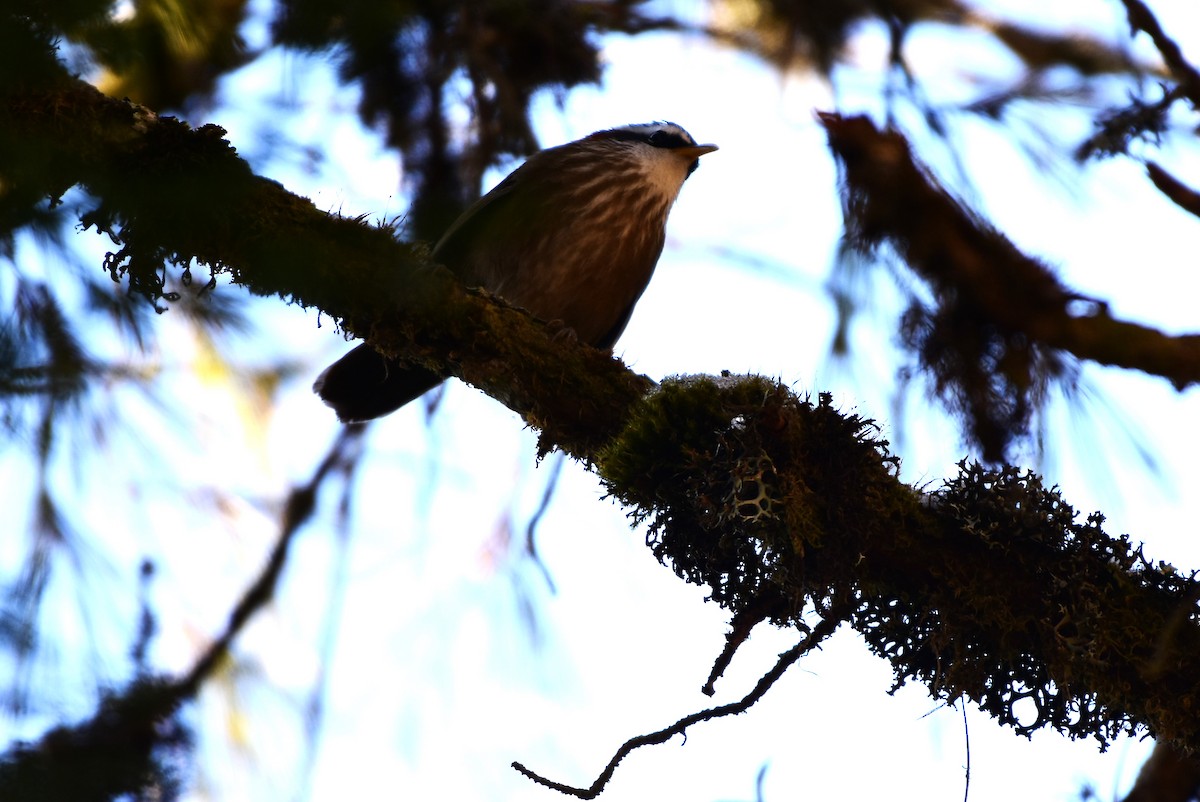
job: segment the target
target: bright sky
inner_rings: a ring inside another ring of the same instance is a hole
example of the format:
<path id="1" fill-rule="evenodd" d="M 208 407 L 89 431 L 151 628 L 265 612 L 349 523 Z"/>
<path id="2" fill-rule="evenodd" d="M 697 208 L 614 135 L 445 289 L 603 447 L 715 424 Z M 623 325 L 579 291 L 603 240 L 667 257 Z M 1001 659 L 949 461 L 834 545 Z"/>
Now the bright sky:
<path id="1" fill-rule="evenodd" d="M 726 631 L 724 614 L 655 561 L 590 475 L 570 463 L 537 536 L 556 594 L 528 562 L 512 562 L 505 521 L 523 527 L 540 499 L 552 462 L 534 466 L 533 437 L 512 412 L 456 382 L 431 426 L 415 404 L 380 423 L 370 438 L 348 550 L 342 551 L 329 528 L 311 529 L 299 541 L 276 603 L 239 640 L 239 669 L 205 692 L 197 717 L 208 767 L 191 799 L 302 799 L 321 800 L 407 797 L 465 800 L 555 800 L 508 768 L 513 759 L 563 782 L 587 786 L 622 741 L 748 691 L 796 635 L 757 630 L 709 701 L 698 692 Z M 543 143 L 554 144 L 617 124 L 667 118 L 720 147 L 689 180 L 673 213 L 668 248 L 618 350 L 633 368 L 650 376 L 728 370 L 778 375 L 801 391 L 833 391 L 839 404 L 885 422 L 904 458 L 902 479 L 918 484 L 949 476 L 964 453 L 953 426 L 913 395 L 901 428 L 892 405 L 894 293 L 880 289 L 855 327 L 851 365 L 827 359 L 833 315 L 824 287 L 840 225 L 836 179 L 813 109 L 832 108 L 831 92 L 817 81 L 779 77 L 744 57 L 697 42 L 650 36 L 608 41 L 605 85 L 572 93 L 562 112 L 547 99 L 535 117 Z M 756 773 L 767 764 L 763 799 L 960 799 L 965 751 L 962 710 L 942 707 L 917 686 L 887 697 L 891 672 L 850 633 L 840 633 L 822 653 L 803 659 L 750 714 L 692 728 L 687 741 L 638 751 L 623 763 L 603 800 L 752 800 Z M 151 538 L 172 562 L 155 588 L 167 622 L 156 648 L 161 658 L 182 669 L 215 631 L 276 532 L 276 511 L 264 502 L 308 476 L 338 431 L 333 417 L 306 389 L 321 366 L 348 348 L 310 313 L 272 308 L 266 330 L 312 364 L 285 393 L 263 439 L 239 445 L 243 413 L 218 377 L 197 376 L 179 392 L 208 398 L 171 486 L 184 488 L 218 480 L 248 501 L 215 522 L 204 511 Z M 1179 252 L 1195 238 L 1195 222 L 1158 199 L 1134 163 L 1113 161 L 1085 175 L 1077 198 L 1045 179 L 994 132 L 969 125 L 963 151 L 988 215 L 1022 247 L 1057 266 L 1068 284 L 1111 301 L 1116 314 L 1178 330 L 1196 329 L 1194 265 Z M 1072 411 L 1059 402 L 1049 414 L 1050 461 L 1039 466 L 1079 510 L 1104 509 L 1112 533 L 1127 532 L 1182 569 L 1200 565 L 1192 424 L 1200 415 L 1200 393 L 1177 394 L 1163 381 L 1087 367 L 1091 399 Z M 325 208 L 389 218 L 403 210 L 397 160 L 360 132 L 353 116 L 354 92 L 337 89 L 319 63 L 291 58 L 258 64 L 230 82 L 215 117 L 244 155 L 261 155 L 252 120 L 237 103 L 266 89 L 299 104 L 292 135 L 337 153 L 337 161 L 296 170 L 295 159 L 275 158 L 262 169 Z M 1074 800 L 1085 783 L 1107 798 L 1125 791 L 1150 745 L 1122 741 L 1107 752 L 1045 732 L 1026 742 L 969 707 L 972 800 Z M 305 753 L 302 707 L 321 672 L 326 675 L 325 719 L 311 776 L 294 769 Z M 1119 4 L 1079 0 L 1052 6 L 1064 19 L 1099 19 L 1097 30 L 1116 30 Z M 934 84 L 950 81 L 964 54 L 934 46 L 914 64 Z M 151 494 L 142 512 L 146 523 L 177 519 L 178 496 Z M 1174 3 L 1157 2 L 1164 23 L 1180 36 L 1200 30 Z M 1161 158 L 1200 185 L 1200 157 L 1171 150 Z M 849 109 L 878 90 L 850 76 L 840 96 Z M 1067 140 L 1085 130 L 1065 111 L 1046 122 Z M 858 55 L 863 64 L 880 58 L 882 39 L 865 38 Z M 1153 475 L 1136 457 L 1135 443 L 1159 459 Z M 332 614 L 337 640 L 326 654 L 320 642 Z M 330 522 L 336 497 L 320 499 Z"/>

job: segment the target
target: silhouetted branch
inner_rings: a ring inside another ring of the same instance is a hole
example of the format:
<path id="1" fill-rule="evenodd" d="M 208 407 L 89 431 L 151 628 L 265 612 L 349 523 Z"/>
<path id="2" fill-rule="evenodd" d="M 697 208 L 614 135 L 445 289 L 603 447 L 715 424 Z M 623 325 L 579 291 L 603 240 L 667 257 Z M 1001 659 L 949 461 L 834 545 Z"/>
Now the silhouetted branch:
<path id="1" fill-rule="evenodd" d="M 809 633 L 802 641 L 781 655 L 773 668 L 761 677 L 753 689 L 740 700 L 688 715 L 667 728 L 629 739 L 620 747 L 594 782 L 587 788 L 572 786 L 551 780 L 529 769 L 519 762 L 514 761 L 511 766 L 525 776 L 539 784 L 567 795 L 582 799 L 594 799 L 604 790 L 621 761 L 637 748 L 664 743 L 677 735 L 685 735 L 688 728 L 695 724 L 745 712 L 758 701 L 798 659 L 821 644 L 845 619 L 848 609 L 844 608 L 830 611 Z"/>
<path id="2" fill-rule="evenodd" d="M 159 677 L 145 677 L 105 699 L 93 717 L 78 725 L 57 727 L 44 735 L 36 744 L 17 744 L 0 758 L 0 798 L 12 802 L 62 800 L 103 802 L 132 794 L 137 799 L 173 798 L 164 789 L 175 782 L 168 750 L 186 744 L 189 738 L 181 724 L 172 718 L 182 705 L 193 698 L 228 653 L 229 647 L 253 615 L 272 599 L 294 535 L 311 516 L 317 488 L 331 472 L 343 468 L 362 431 L 360 427 L 345 427 L 308 483 L 290 492 L 279 534 L 266 565 L 236 605 L 224 630 L 182 678 L 173 681 Z"/>
<path id="3" fill-rule="evenodd" d="M 708 677 L 701 690 L 706 696 L 713 696 L 715 692 L 715 683 L 724 674 L 737 650 L 746 642 L 755 626 L 769 618 L 772 613 L 770 599 L 764 599 L 762 603 L 756 606 L 750 606 L 736 613 L 730 623 L 731 630 L 726 637 L 726 643 L 715 660 Z"/>
<path id="4" fill-rule="evenodd" d="M 1162 56 L 1168 68 L 1196 109 L 1200 110 L 1200 72 L 1186 60 L 1180 47 L 1162 28 L 1153 12 L 1140 0 L 1121 0 L 1126 9 L 1129 21 L 1133 32 L 1141 30 L 1147 33 Z"/>
<path id="5" fill-rule="evenodd" d="M 914 157 L 907 141 L 898 131 L 880 131 L 868 118 L 821 114 L 832 150 L 843 167 L 846 227 L 851 244 L 868 251 L 886 242 L 933 290 L 937 303 L 932 310 L 915 301 L 904 325 L 905 337 L 952 406 L 966 412 L 988 459 L 1001 460 L 1009 437 L 1022 433 L 1030 410 L 1049 382 L 1071 372 L 1067 357 L 1138 370 L 1168 379 L 1180 390 L 1200 380 L 1200 334 L 1172 336 L 1148 326 L 1112 318 L 1104 301 L 1084 298 L 1063 285 L 1047 266 L 1019 251 L 1015 245 L 947 192 Z"/>
<path id="6" fill-rule="evenodd" d="M 1130 143 L 1136 140 L 1148 140 L 1157 145 L 1169 127 L 1168 113 L 1172 105 L 1184 95 L 1178 86 L 1168 90 L 1164 89 L 1162 98 L 1151 104 L 1133 96 L 1128 106 L 1107 111 L 1099 115 L 1095 121 L 1096 131 L 1076 148 L 1074 155 L 1077 161 L 1082 162 L 1095 157 L 1104 157 L 1127 153 Z"/>
<path id="7" fill-rule="evenodd" d="M 310 519 L 315 508 L 316 493 L 327 476 L 336 470 L 344 470 L 356 445 L 363 435 L 364 425 L 343 426 L 330 449 L 308 482 L 291 490 L 286 500 L 279 535 L 265 565 L 257 577 L 245 591 L 230 615 L 224 630 L 197 661 L 179 684 L 180 694 L 189 698 L 195 695 L 201 685 L 226 656 L 233 641 L 256 612 L 271 601 L 286 562 L 291 543 L 302 525 Z"/>
<path id="8" fill-rule="evenodd" d="M 1133 786 L 1122 802 L 1192 802 L 1200 796 L 1200 762 L 1195 755 L 1166 743 L 1158 743 L 1142 767 Z"/>
<path id="9" fill-rule="evenodd" d="M 876 653 L 892 662 L 897 685 L 919 680 L 937 699 L 967 698 L 1020 734 L 1046 727 L 1106 744 L 1119 733 L 1148 730 L 1183 745 L 1200 745 L 1200 726 L 1188 705 L 1200 703 L 1200 584 L 1194 576 L 1148 561 L 1128 538 L 1107 535 L 1098 512 L 1081 519 L 1056 489 L 1043 487 L 1038 476 L 1009 467 L 995 471 L 963 462 L 959 474 L 933 493 L 919 492 L 896 480 L 888 447 L 872 422 L 834 411 L 826 395 L 813 405 L 762 377 L 693 377 L 663 383 L 637 408 L 626 429 L 601 455 L 599 469 L 612 494 L 649 525 L 649 542 L 656 556 L 687 581 L 707 586 L 710 596 L 737 617 L 748 611 L 779 626 L 803 626 L 806 604 L 819 610 L 857 599 L 851 623 Z M 1033 704 L 1039 715 L 1023 722 L 1015 713 L 1020 704 Z M 745 503 L 747 484 L 757 485 L 755 505 Z"/>
<path id="10" fill-rule="evenodd" d="M 1155 162 L 1149 161 L 1146 166 L 1148 175 L 1156 187 L 1169 199 L 1182 209 L 1200 218 L 1200 194 L 1180 181 Z"/>

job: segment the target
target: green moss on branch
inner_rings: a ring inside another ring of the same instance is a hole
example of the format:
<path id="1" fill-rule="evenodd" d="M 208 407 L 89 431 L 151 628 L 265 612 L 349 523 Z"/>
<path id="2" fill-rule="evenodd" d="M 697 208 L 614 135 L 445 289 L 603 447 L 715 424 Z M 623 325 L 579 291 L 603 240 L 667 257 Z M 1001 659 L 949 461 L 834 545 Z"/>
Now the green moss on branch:
<path id="1" fill-rule="evenodd" d="M 1127 538 L 1106 535 L 1098 513 L 1081 520 L 1069 503 L 1032 473 L 962 463 L 959 474 L 934 493 L 920 493 L 897 480 L 894 460 L 872 421 L 835 411 L 826 395 L 815 404 L 762 377 L 691 377 L 665 383 L 636 408 L 623 432 L 602 452 L 598 467 L 613 496 L 632 508 L 635 519 L 648 522 L 650 546 L 680 577 L 704 586 L 736 617 L 807 628 L 803 614 L 853 604 L 851 623 L 894 669 L 896 687 L 914 679 L 945 700 L 968 697 L 1005 724 L 1026 735 L 1043 726 L 1108 744 L 1115 735 L 1140 729 L 1192 749 L 1200 747 L 1200 628 L 1197 609 L 1200 583 L 1164 565 L 1151 565 Z"/>

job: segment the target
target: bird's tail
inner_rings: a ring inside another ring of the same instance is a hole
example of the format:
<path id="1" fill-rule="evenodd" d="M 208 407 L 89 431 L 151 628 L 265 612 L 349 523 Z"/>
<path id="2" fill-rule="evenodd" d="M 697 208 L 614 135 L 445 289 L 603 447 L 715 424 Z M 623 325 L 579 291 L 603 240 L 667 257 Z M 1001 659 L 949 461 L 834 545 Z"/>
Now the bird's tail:
<path id="1" fill-rule="evenodd" d="M 442 377 L 430 371 L 385 358 L 367 344 L 360 344 L 323 371 L 314 383 L 313 389 L 324 402 L 334 410 L 341 421 L 347 423 L 366 421 L 391 413 L 441 383 Z"/>

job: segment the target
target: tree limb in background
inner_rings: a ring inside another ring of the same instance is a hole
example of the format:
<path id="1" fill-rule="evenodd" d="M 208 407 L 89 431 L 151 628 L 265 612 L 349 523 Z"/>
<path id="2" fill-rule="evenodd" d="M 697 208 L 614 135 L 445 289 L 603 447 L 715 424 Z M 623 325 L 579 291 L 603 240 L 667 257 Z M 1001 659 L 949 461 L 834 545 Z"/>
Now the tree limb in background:
<path id="1" fill-rule="evenodd" d="M 1072 358 L 1138 370 L 1168 379 L 1180 390 L 1200 380 L 1200 334 L 1170 336 L 1152 327 L 1113 318 L 1102 301 L 1086 299 L 1065 287 L 1045 264 L 1020 252 L 1015 245 L 946 191 L 914 157 L 906 140 L 896 131 L 880 131 L 868 118 L 821 114 L 831 148 L 842 167 L 846 233 L 852 245 L 867 252 L 887 243 L 931 288 L 936 300 L 931 309 L 915 299 L 905 319 L 903 334 L 923 370 L 929 371 L 944 402 L 965 417 L 987 460 L 1002 460 L 1009 442 L 1025 433 L 1029 416 L 1050 383 L 1070 375 Z"/>
<path id="2" fill-rule="evenodd" d="M 1134 785 L 1122 802 L 1191 802 L 1200 796 L 1200 764 L 1195 755 L 1165 743 L 1158 743 L 1140 770 Z"/>
<path id="3" fill-rule="evenodd" d="M 257 578 L 246 590 L 231 612 L 225 629 L 178 684 L 178 691 L 183 698 L 192 698 L 220 661 L 226 658 L 232 643 L 255 613 L 271 601 L 286 562 L 292 541 L 299 530 L 311 517 L 315 509 L 316 493 L 328 476 L 335 472 L 344 472 L 349 469 L 365 429 L 364 425 L 350 425 L 342 428 L 337 438 L 309 481 L 302 486 L 293 488 L 285 501 L 280 533 L 264 567 Z"/>
<path id="4" fill-rule="evenodd" d="M 1184 96 L 1178 86 L 1169 90 L 1163 88 L 1163 95 L 1158 101 L 1148 102 L 1136 97 L 1132 98 L 1128 106 L 1112 109 L 1100 114 L 1094 122 L 1096 131 L 1076 148 L 1074 154 L 1076 161 L 1083 162 L 1096 157 L 1105 157 L 1128 153 L 1129 144 L 1135 141 L 1144 140 L 1158 144 L 1169 128 L 1168 113 L 1175 102 Z"/>
<path id="5" fill-rule="evenodd" d="M 174 681 L 159 677 L 138 679 L 121 693 L 108 696 L 92 718 L 78 725 L 56 727 L 34 744 L 18 744 L 0 757 L 0 798 L 14 802 L 41 800 L 103 801 L 135 795 L 136 799 L 174 799 L 178 758 L 170 750 L 184 747 L 191 738 L 174 716 L 182 705 L 195 698 L 202 685 L 228 656 L 233 641 L 256 612 L 272 600 L 294 536 L 312 515 L 317 488 L 333 472 L 346 470 L 364 429 L 360 426 L 344 428 L 307 484 L 294 488 L 287 499 L 279 535 L 264 567 L 231 612 L 225 629 L 184 676 Z"/>
<path id="6" fill-rule="evenodd" d="M 1162 57 L 1166 68 L 1164 79 L 1174 79 L 1173 86 L 1169 80 L 1161 81 L 1162 97 L 1156 101 L 1148 101 L 1132 95 L 1128 106 L 1115 108 L 1099 115 L 1095 121 L 1096 132 L 1077 147 L 1074 157 L 1081 162 L 1093 158 L 1127 153 L 1131 142 L 1146 140 L 1158 143 L 1169 127 L 1168 113 L 1176 101 L 1186 97 L 1195 111 L 1200 111 L 1200 72 L 1185 59 L 1179 46 L 1162 28 L 1152 11 L 1140 0 L 1122 0 L 1131 26 L 1131 33 L 1136 34 L 1140 30 L 1148 34 Z"/>
<path id="7" fill-rule="evenodd" d="M 384 129 L 387 145 L 400 151 L 413 197 L 405 220 L 409 232 L 418 239 L 434 241 L 479 194 L 483 172 L 507 154 L 527 155 L 539 148 L 530 120 L 531 102 L 537 93 L 561 94 L 579 85 L 599 84 L 604 67 L 599 36 L 610 33 L 633 33 L 665 24 L 643 14 L 640 1 L 596 0 L 565 2 L 558 0 L 458 0 L 453 2 L 367 3 L 330 4 L 324 0 L 280 0 L 272 27 L 274 44 L 321 54 L 334 63 L 340 81 L 359 89 L 359 116 L 367 129 Z M 469 134 L 452 124 L 451 108 L 458 104 L 463 82 L 468 84 L 471 123 Z"/>
<path id="8" fill-rule="evenodd" d="M 1183 92 L 1191 101 L 1194 108 L 1200 109 L 1200 72 L 1186 60 L 1179 46 L 1162 28 L 1153 12 L 1140 0 L 1121 0 L 1126 9 L 1132 32 L 1141 30 L 1147 33 L 1162 56 L 1167 67 L 1178 82 Z"/>
<path id="9" fill-rule="evenodd" d="M 1165 196 L 1182 209 L 1200 218 L 1200 194 L 1180 181 L 1155 162 L 1149 161 L 1146 166 L 1148 176 L 1154 184 Z"/>
<path id="10" fill-rule="evenodd" d="M 713 3 L 713 26 L 704 32 L 714 39 L 755 54 L 779 69 L 815 70 L 828 78 L 836 67 L 853 61 L 847 58 L 853 37 L 870 21 L 882 22 L 899 33 L 894 44 L 902 42 L 910 30 L 924 24 L 987 32 L 1016 56 L 1031 74 L 1066 66 L 1084 76 L 1143 73 L 1149 66 L 1132 59 L 1122 47 L 1078 31 L 1055 33 L 995 17 L 958 0 L 875 0 L 867 2 L 798 3 L 781 0 L 719 0 Z"/>

